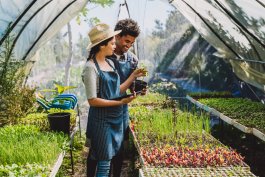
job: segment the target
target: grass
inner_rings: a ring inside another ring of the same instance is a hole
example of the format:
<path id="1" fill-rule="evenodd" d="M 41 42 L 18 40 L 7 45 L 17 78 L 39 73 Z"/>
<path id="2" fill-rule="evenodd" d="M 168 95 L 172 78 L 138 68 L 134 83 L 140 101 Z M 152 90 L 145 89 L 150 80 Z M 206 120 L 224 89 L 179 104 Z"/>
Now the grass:
<path id="1" fill-rule="evenodd" d="M 185 144 L 185 137 L 192 133 L 189 132 L 195 132 L 201 138 L 204 131 L 209 132 L 210 130 L 210 126 L 209 119 L 205 116 L 201 116 L 199 117 L 187 112 L 183 112 L 179 110 L 165 109 L 159 109 L 150 107 L 142 106 L 138 107 L 130 107 L 130 114 L 133 118 L 132 121 L 135 125 L 135 131 L 138 137 L 144 141 L 149 141 L 154 138 L 157 143 L 165 142 L 171 144 L 173 140 L 178 144 L 182 142 Z M 176 138 L 178 134 L 182 134 L 180 137 Z"/>
<path id="2" fill-rule="evenodd" d="M 145 104 L 146 105 L 152 105 L 163 104 L 163 101 L 167 100 L 166 96 L 158 93 L 148 92 L 147 94 L 143 96 L 139 96 L 134 100 L 130 103 L 130 106 L 137 106 Z"/>
<path id="3" fill-rule="evenodd" d="M 40 164 L 53 164 L 62 150 L 64 142 L 66 141 L 66 137 L 63 134 L 45 133 L 40 132 L 39 128 L 32 126 L 21 126 L 18 125 L 14 126 L 7 126 L 0 129 L 0 138 L 1 136 L 0 145 L 0 155 L 1 153 L 0 161 L 0 165 L 6 165 L 17 164 L 21 165 L 37 163 Z"/>

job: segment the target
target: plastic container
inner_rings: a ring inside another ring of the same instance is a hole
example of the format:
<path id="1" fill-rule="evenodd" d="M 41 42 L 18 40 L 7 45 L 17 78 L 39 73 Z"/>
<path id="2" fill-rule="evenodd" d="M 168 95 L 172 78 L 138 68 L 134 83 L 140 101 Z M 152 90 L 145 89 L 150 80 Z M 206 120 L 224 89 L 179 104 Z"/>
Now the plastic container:
<path id="1" fill-rule="evenodd" d="M 142 91 L 142 90 L 147 88 L 147 82 L 146 82 L 142 80 L 135 80 L 135 86 L 134 90 L 135 92 Z"/>
<path id="2" fill-rule="evenodd" d="M 48 114 L 48 120 L 50 125 L 50 129 L 53 131 L 58 132 L 62 132 L 69 135 L 70 133 L 70 118 L 71 114 L 66 112 L 62 112 L 60 113 L 56 113 Z"/>

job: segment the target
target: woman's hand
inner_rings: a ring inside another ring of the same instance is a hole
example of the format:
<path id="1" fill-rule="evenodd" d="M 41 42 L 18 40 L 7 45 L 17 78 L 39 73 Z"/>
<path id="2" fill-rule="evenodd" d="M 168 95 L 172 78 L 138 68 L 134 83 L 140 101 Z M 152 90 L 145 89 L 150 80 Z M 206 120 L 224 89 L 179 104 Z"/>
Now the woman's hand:
<path id="1" fill-rule="evenodd" d="M 129 103 L 136 98 L 136 92 L 134 92 L 132 96 L 125 98 L 124 98 L 120 101 L 124 104 L 128 104 Z"/>

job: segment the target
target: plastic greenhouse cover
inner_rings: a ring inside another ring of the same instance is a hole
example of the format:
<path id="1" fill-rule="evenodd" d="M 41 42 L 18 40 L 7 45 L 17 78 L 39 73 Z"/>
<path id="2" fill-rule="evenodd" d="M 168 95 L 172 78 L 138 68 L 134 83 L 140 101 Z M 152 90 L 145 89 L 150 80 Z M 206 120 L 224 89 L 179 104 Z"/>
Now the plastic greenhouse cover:
<path id="1" fill-rule="evenodd" d="M 14 57 L 19 60 L 20 59 L 29 59 L 33 56 L 40 46 L 41 46 L 45 43 L 54 35 L 68 22 L 87 4 L 88 0 L 0 0 L 0 45 L 3 43 L 7 33 L 8 26 L 11 31 L 10 35 L 13 39 L 15 43 L 13 51 L 14 51 Z"/>
<path id="2" fill-rule="evenodd" d="M 193 25 L 204 38 L 218 50 L 219 55 L 225 58 L 229 59 L 237 76 L 246 82 L 255 86 L 264 91 L 265 91 L 265 23 L 265 4 L 258 0 L 175 0 L 171 2 Z"/>

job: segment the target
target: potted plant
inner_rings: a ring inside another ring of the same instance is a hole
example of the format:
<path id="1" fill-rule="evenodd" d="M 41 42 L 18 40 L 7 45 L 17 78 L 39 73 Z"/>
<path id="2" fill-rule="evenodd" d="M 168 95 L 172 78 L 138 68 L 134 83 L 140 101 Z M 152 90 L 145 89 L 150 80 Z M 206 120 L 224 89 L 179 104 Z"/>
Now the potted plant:
<path id="1" fill-rule="evenodd" d="M 62 111 L 65 110 L 74 109 L 74 108 L 77 103 L 77 98 L 72 94 L 63 94 L 65 91 L 70 89 L 77 88 L 74 86 L 64 86 L 57 84 L 53 84 L 55 85 L 55 89 L 45 89 L 40 91 L 43 92 L 51 92 L 53 93 L 51 101 L 47 101 L 44 96 L 43 96 L 39 93 L 37 93 L 37 100 L 41 105 L 43 107 L 47 110 L 46 111 L 50 110 L 52 108 L 57 108 L 59 112 L 53 112 L 48 114 L 48 120 L 50 125 L 50 129 L 53 131 L 60 132 L 64 132 L 64 133 L 69 135 L 70 133 L 70 119 L 71 115 L 72 114 L 67 111 Z"/>

